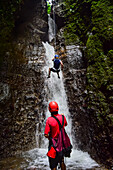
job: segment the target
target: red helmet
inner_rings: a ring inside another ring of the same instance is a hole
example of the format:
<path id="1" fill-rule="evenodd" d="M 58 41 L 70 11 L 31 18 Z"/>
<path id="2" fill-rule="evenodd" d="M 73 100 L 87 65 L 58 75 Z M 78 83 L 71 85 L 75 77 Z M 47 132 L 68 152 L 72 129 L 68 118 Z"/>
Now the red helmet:
<path id="1" fill-rule="evenodd" d="M 54 112 L 59 110 L 58 104 L 54 101 L 53 101 L 49 103 L 49 110 L 50 112 Z"/>

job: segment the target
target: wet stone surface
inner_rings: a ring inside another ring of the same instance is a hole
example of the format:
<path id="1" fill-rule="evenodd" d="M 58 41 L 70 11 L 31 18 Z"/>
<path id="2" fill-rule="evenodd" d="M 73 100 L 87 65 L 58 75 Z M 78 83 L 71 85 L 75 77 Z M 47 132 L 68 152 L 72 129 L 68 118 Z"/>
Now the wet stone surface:
<path id="1" fill-rule="evenodd" d="M 45 95 L 43 92 L 43 81 L 41 71 L 42 73 L 42 68 L 44 64 L 44 52 L 42 43 L 42 39 L 46 40 L 47 38 L 46 33 L 48 28 L 47 21 L 47 17 L 44 9 L 40 1 L 38 1 L 33 6 L 29 4 L 25 7 L 29 9 L 33 12 L 32 19 L 28 18 L 27 12 L 24 16 L 25 11 L 21 14 L 19 19 L 16 24 L 18 25 L 16 32 L 16 36 L 12 46 L 17 47 L 8 51 L 4 57 L 4 62 L 0 72 L 0 122 L 1 120 L 0 127 L 0 158 L 2 159 L 11 156 L 21 154 L 22 151 L 25 151 L 36 147 L 36 141 L 35 137 L 36 129 L 36 125 L 38 121 L 40 113 L 43 109 L 43 96 Z M 13 53 L 16 54 L 16 58 L 13 58 Z M 19 21 L 23 20 L 23 22 Z M 25 10 L 25 8 L 22 9 Z"/>

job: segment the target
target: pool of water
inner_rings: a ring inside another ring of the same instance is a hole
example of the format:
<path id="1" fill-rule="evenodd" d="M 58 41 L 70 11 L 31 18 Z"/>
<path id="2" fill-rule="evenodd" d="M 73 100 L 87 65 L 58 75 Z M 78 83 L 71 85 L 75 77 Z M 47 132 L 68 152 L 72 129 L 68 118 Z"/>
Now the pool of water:
<path id="1" fill-rule="evenodd" d="M 25 152 L 19 157 L 14 157 L 5 159 L 1 161 L 0 162 L 0 170 L 50 170 L 48 161 L 48 157 L 46 156 L 47 150 L 48 149 L 36 148 L 35 149 Z M 93 170 L 99 167 L 99 166 L 90 156 L 87 152 L 83 152 L 78 150 L 73 150 L 70 158 L 65 158 L 65 162 L 67 170 L 89 170 L 93 169 Z"/>

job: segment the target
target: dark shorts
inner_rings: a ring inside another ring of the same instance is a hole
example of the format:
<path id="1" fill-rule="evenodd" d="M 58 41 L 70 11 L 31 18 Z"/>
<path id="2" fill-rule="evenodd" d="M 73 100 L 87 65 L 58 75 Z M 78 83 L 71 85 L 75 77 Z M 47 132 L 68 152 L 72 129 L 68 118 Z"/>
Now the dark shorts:
<path id="1" fill-rule="evenodd" d="M 51 68 L 49 69 L 53 72 L 60 72 L 60 69 Z"/>
<path id="2" fill-rule="evenodd" d="M 49 165 L 51 169 L 52 169 L 58 166 L 58 163 L 62 163 L 64 161 L 64 157 L 60 157 L 59 155 L 55 155 L 57 156 L 54 158 L 47 157 L 49 158 Z M 49 145 L 48 150 L 49 150 L 52 144 L 50 140 L 49 142 Z"/>
<path id="3" fill-rule="evenodd" d="M 62 163 L 64 160 L 64 158 L 62 157 L 58 157 L 60 156 L 56 155 L 56 158 L 50 158 L 49 156 L 49 165 L 51 169 L 52 169 L 58 166 L 58 163 Z"/>

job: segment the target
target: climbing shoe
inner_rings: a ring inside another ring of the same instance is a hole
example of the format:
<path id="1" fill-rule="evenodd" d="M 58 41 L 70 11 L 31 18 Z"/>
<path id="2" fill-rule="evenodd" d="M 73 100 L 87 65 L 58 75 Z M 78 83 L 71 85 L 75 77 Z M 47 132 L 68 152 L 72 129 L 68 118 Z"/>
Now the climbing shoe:
<path id="1" fill-rule="evenodd" d="M 46 77 L 49 78 L 50 78 L 50 76 Z"/>

